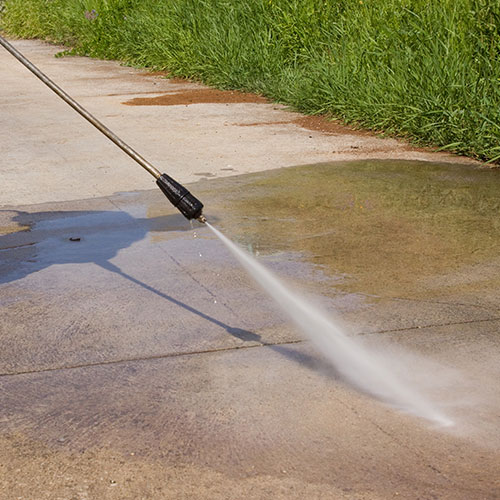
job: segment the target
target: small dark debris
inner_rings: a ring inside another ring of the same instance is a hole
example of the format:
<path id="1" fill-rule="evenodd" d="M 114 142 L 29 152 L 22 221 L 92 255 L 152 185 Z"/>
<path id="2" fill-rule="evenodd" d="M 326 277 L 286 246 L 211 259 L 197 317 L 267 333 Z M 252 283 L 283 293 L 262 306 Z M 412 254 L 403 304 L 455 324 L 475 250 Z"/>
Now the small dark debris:
<path id="1" fill-rule="evenodd" d="M 82 240 L 81 239 L 80 237 L 70 237 L 69 240 L 74 242 L 78 242 Z"/>

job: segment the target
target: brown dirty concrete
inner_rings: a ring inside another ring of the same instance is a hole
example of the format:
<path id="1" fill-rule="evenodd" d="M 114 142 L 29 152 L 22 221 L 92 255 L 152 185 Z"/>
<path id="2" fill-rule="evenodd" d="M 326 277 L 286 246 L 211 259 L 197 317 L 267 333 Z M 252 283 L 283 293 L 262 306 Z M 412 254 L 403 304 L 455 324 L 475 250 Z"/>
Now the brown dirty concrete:
<path id="1" fill-rule="evenodd" d="M 292 117 L 287 121 L 274 121 L 266 122 L 244 123 L 235 124 L 244 127 L 257 127 L 269 125 L 280 125 L 293 124 L 308 130 L 321 132 L 325 134 L 332 135 L 346 134 L 350 135 L 369 136 L 374 134 L 365 130 L 351 128 L 343 124 L 337 120 L 332 120 L 322 116 L 301 116 L 297 117 Z"/>
<path id="2" fill-rule="evenodd" d="M 206 103 L 232 104 L 233 103 L 266 103 L 269 101 L 261 96 L 248 93 L 232 91 L 225 91 L 209 88 L 194 88 L 153 97 L 145 97 L 135 98 L 122 103 L 126 105 L 145 106 L 163 106 L 186 105 Z M 181 80 L 176 80 L 177 83 L 188 83 Z"/>
<path id="3" fill-rule="evenodd" d="M 241 498 L 260 499 L 281 496 L 291 498 L 301 498 L 322 499 L 332 495 L 337 499 L 350 498 L 347 493 L 338 488 L 321 484 L 305 484 L 284 474 L 280 477 L 254 475 L 244 478 L 235 478 L 193 465 L 169 466 L 163 463 L 155 463 L 136 457 L 134 453 L 122 456 L 104 450 L 86 451 L 77 454 L 61 453 L 42 446 L 35 441 L 14 437 L 6 440 L 0 438 L 1 448 L 10 456 L 28 454 L 31 460 L 19 469 L 19 462 L 13 461 L 0 465 L 5 473 L 0 480 L 0 490 L 10 493 L 8 498 L 25 498 L 26 485 L 30 487 L 34 498 L 41 500 L 51 500 L 55 498 L 132 500 L 143 499 Z M 47 479 L 40 483 L 33 478 L 39 478 L 41 469 Z M 373 494 L 358 498 L 378 499 Z"/>
<path id="4" fill-rule="evenodd" d="M 106 125 L 160 169 L 185 182 L 198 180 L 198 172 L 208 172 L 218 177 L 269 170 L 294 165 L 347 159 L 388 158 L 471 163 L 467 159 L 416 149 L 401 141 L 386 139 L 334 125 L 318 124 L 317 118 L 306 118 L 277 104 L 262 102 L 254 96 L 247 97 L 250 102 L 234 102 L 242 99 L 238 93 L 222 93 L 191 82 L 165 79 L 161 76 L 121 66 L 115 62 L 93 60 L 81 57 L 53 58 L 63 48 L 36 41 L 17 40 L 12 42 L 44 72 Z M 0 77 L 3 83 L 0 95 L 0 141 L 2 190 L 0 198 L 0 206 L 41 203 L 107 196 L 116 192 L 151 189 L 154 185 L 152 178 L 42 84 L 3 49 L 0 53 Z M 177 105 L 129 106 L 122 104 L 135 98 L 173 102 L 181 97 Z"/>
<path id="5" fill-rule="evenodd" d="M 201 181 L 188 187 L 205 202 L 208 219 L 255 255 L 280 276 L 307 293 L 344 321 L 346 332 L 386 358 L 387 367 L 455 422 L 455 427 L 439 429 L 418 418 L 402 414 L 348 385 L 249 279 L 203 224 L 192 227 L 167 203 L 159 190 L 64 202 L 21 206 L 0 212 L 0 342 L 0 498 L 56 499 L 199 498 L 437 499 L 499 499 L 500 440 L 497 432 L 500 407 L 499 337 L 498 208 L 499 171 L 439 163 L 370 161 L 323 164 Z"/>
<path id="6" fill-rule="evenodd" d="M 64 490 L 76 496 L 83 489 L 105 494 L 104 498 L 129 498 L 135 492 L 151 498 L 178 498 L 191 494 L 199 498 L 228 498 L 249 494 L 251 498 L 301 498 L 309 492 L 319 498 L 412 498 L 443 498 L 447 499 L 494 498 L 498 490 L 498 453 L 465 440 L 430 430 L 418 423 L 410 421 L 338 385 L 328 376 L 303 364 L 310 350 L 290 348 L 286 356 L 276 348 L 260 348 L 150 361 L 142 361 L 12 377 L 2 381 L 2 401 L 8 421 L 2 424 L 3 443 L 11 443 L 1 453 L 6 454 L 4 469 L 16 470 L 21 483 L 26 480 L 25 468 L 37 473 L 38 484 L 16 484 L 20 495 L 57 494 Z M 115 493 L 112 482 L 117 483 L 119 493 Z M 12 481 L 6 473 L 3 482 Z"/>
<path id="7" fill-rule="evenodd" d="M 153 97 L 138 97 L 122 102 L 126 105 L 143 106 L 164 106 L 187 105 L 207 103 L 220 104 L 249 103 L 269 103 L 269 100 L 259 95 L 236 91 L 220 90 L 212 88 L 197 88 L 193 88 Z M 331 135 L 356 135 L 366 137 L 373 137 L 373 132 L 360 129 L 355 129 L 344 124 L 337 120 L 323 116 L 310 116 L 293 113 L 288 120 L 278 121 L 265 121 L 250 123 L 237 123 L 232 125 L 244 127 L 256 127 L 292 124 L 305 129 Z M 172 83 L 187 84 L 186 80 L 176 79 L 168 79 Z M 416 147 L 408 145 L 408 149 L 418 151 Z M 352 149 L 356 149 L 360 146 L 356 146 Z M 419 151 L 425 151 L 422 147 Z"/>

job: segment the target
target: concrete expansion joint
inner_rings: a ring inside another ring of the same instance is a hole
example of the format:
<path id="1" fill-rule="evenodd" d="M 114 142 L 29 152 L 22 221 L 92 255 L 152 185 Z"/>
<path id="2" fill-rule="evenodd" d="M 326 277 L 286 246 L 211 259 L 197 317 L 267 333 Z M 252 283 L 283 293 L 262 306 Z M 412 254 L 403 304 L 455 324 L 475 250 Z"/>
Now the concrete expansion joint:
<path id="1" fill-rule="evenodd" d="M 493 318 L 478 319 L 462 321 L 447 322 L 414 326 L 410 327 L 397 328 L 393 329 L 379 330 L 371 332 L 359 332 L 356 336 L 365 336 L 379 334 L 398 332 L 408 331 L 412 331 L 422 329 L 435 328 L 439 327 L 460 325 L 500 321 L 500 317 L 491 317 Z"/>
<path id="2" fill-rule="evenodd" d="M 261 343 L 249 345 L 245 345 L 196 351 L 192 351 L 149 356 L 128 358 L 90 363 L 86 363 L 71 365 L 44 368 L 32 370 L 25 370 L 21 371 L 0 373 L 0 377 L 7 377 L 34 374 L 77 369 L 104 366 L 134 362 L 148 361 L 187 356 L 191 356 L 248 349 L 263 347 L 271 347 L 275 346 L 299 344 L 304 342 L 304 340 L 299 339 L 273 343 Z"/>
<path id="3" fill-rule="evenodd" d="M 103 361 L 94 363 L 86 363 L 37 369 L 33 370 L 26 370 L 0 373 L 0 377 L 8 377 L 41 373 L 103 366 L 134 362 L 148 361 L 186 356 L 191 356 L 224 352 L 235 351 L 245 349 L 252 349 L 260 347 L 268 347 L 299 344 L 307 342 L 302 339 L 271 343 L 258 343 L 254 344 L 212 349 L 155 355 L 151 356 L 124 358 L 116 360 Z M 411 327 L 357 333 L 355 336 L 364 336 L 415 330 L 429 328 L 458 325 L 500 321 L 500 317 L 456 322 L 451 322 Z"/>

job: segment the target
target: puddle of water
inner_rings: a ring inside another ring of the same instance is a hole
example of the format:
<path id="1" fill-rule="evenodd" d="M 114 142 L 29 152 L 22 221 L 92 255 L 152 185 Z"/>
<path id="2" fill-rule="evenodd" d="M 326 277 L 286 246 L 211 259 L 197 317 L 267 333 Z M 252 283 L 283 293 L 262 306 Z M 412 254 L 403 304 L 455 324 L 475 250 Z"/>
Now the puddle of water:
<path id="1" fill-rule="evenodd" d="M 295 167 L 214 182 L 197 190 L 197 195 L 206 202 L 208 216 L 220 229 L 245 247 L 259 248 L 262 253 L 280 251 L 296 251 L 304 253 L 308 261 L 318 265 L 331 274 L 348 276 L 337 289 L 377 295 L 441 294 L 452 280 L 454 288 L 461 281 L 464 290 L 476 286 L 498 288 L 500 278 L 490 272 L 479 275 L 478 265 L 498 266 L 498 250 L 500 243 L 500 170 L 410 161 L 357 161 Z M 473 279 L 467 273 L 467 267 L 475 267 Z M 447 279 L 436 280 L 436 276 L 445 276 Z"/>

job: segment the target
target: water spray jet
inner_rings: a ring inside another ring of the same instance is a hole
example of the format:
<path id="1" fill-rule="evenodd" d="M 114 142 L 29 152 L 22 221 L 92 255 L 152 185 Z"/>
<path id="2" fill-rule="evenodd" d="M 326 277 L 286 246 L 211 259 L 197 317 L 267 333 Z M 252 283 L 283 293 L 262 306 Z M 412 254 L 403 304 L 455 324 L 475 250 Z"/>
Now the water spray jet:
<path id="1" fill-rule="evenodd" d="M 346 335 L 343 329 L 336 320 L 283 283 L 250 254 L 239 247 L 206 221 L 207 227 L 219 238 L 258 285 L 271 297 L 281 310 L 308 338 L 339 372 L 345 380 L 353 386 L 398 410 L 423 418 L 439 427 L 449 427 L 455 425 L 452 421 L 416 390 L 400 380 L 394 372 L 374 353 L 353 338 Z"/>
<path id="2" fill-rule="evenodd" d="M 46 85 L 64 101 L 88 121 L 104 135 L 154 177 L 158 186 L 173 205 L 189 220 L 196 219 L 203 224 L 206 220 L 202 214 L 203 204 L 183 186 L 171 177 L 164 173 L 163 174 L 140 154 L 127 144 L 84 108 L 49 78 L 20 52 L 0 35 L 0 44 L 12 55 Z"/>

